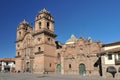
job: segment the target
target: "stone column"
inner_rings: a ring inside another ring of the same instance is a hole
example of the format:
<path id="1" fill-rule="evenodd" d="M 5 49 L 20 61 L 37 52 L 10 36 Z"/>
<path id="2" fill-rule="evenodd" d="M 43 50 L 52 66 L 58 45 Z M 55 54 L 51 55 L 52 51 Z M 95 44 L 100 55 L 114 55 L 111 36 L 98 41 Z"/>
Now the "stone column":
<path id="1" fill-rule="evenodd" d="M 65 57 L 61 56 L 61 74 L 64 74 L 64 58 Z"/>
<path id="2" fill-rule="evenodd" d="M 3 61 L 2 63 L 2 71 L 4 71 L 4 67 L 5 63 Z"/>
<path id="3" fill-rule="evenodd" d="M 101 56 L 101 60 L 102 72 L 102 77 L 106 78 L 106 69 L 104 56 Z"/>

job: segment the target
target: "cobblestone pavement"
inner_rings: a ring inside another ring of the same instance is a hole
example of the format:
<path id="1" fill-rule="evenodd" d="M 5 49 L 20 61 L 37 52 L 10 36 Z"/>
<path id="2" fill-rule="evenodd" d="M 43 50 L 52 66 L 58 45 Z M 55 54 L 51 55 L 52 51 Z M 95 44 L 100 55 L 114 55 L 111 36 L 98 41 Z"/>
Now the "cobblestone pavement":
<path id="1" fill-rule="evenodd" d="M 120 80 L 120 79 L 112 79 L 114 78 L 108 79 L 110 78 L 106 79 L 101 77 L 94 76 L 90 77 L 85 76 L 71 75 L 72 76 L 68 75 L 70 76 L 66 75 L 54 74 L 55 75 L 51 74 L 53 75 L 48 74 L 44 74 L 42 75 L 38 74 L 24 73 L 0 73 L 0 80 Z"/>

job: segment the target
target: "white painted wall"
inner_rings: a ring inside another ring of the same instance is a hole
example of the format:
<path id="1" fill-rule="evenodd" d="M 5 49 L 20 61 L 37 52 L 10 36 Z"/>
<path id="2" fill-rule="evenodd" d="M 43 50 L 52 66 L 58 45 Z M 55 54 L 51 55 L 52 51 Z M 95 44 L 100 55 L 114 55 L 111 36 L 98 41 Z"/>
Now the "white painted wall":
<path id="1" fill-rule="evenodd" d="M 10 68 L 14 67 L 15 69 L 15 65 L 14 62 L 10 62 L 9 61 L 8 66 L 10 66 Z M 8 65 L 5 63 L 7 62 L 2 62 L 2 71 L 4 71 L 4 66 Z"/>
<path id="2" fill-rule="evenodd" d="M 117 61 L 119 57 L 118 58 L 118 53 L 116 56 Z"/>
<path id="3" fill-rule="evenodd" d="M 2 62 L 2 71 L 4 70 L 4 66 L 7 64 L 4 62 Z"/>
<path id="4" fill-rule="evenodd" d="M 74 44 L 76 42 L 67 42 L 64 44 Z"/>
<path id="5" fill-rule="evenodd" d="M 108 55 L 106 55 L 104 56 L 105 62 L 105 64 L 115 64 L 115 57 L 116 56 L 112 55 L 112 60 L 108 60 Z"/>
<path id="6" fill-rule="evenodd" d="M 113 53 L 112 55 L 112 60 L 108 60 L 108 55 L 107 54 L 104 56 L 105 64 L 115 64 L 115 57 Z M 120 45 L 113 45 L 115 46 L 104 47 L 104 50 L 108 50 L 120 47 Z M 117 55 L 117 57 L 118 57 L 118 56 Z"/>
<path id="7" fill-rule="evenodd" d="M 15 66 L 14 62 L 10 62 L 9 61 L 8 66 L 12 67 L 16 67 Z"/>

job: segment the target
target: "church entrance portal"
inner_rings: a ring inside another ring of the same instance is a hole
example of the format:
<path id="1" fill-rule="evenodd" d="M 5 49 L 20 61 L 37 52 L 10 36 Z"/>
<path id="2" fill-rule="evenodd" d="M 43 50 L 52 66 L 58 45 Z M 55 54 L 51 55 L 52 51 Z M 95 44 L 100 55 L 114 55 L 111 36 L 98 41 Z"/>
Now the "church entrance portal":
<path id="1" fill-rule="evenodd" d="M 85 69 L 85 65 L 83 63 L 79 65 L 79 73 L 80 75 L 84 75 L 86 71 Z"/>
<path id="2" fill-rule="evenodd" d="M 61 65 L 59 64 L 57 64 L 57 72 L 60 73 L 61 71 Z"/>
<path id="3" fill-rule="evenodd" d="M 30 72 L 30 62 L 27 62 L 26 65 L 26 72 Z"/>

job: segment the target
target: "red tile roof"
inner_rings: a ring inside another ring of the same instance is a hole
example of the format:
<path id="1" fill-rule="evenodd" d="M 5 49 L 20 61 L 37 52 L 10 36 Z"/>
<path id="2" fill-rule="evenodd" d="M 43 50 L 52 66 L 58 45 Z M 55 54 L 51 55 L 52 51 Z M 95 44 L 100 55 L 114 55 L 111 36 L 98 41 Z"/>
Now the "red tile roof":
<path id="1" fill-rule="evenodd" d="M 15 58 L 0 58 L 0 61 L 15 61 Z"/>

